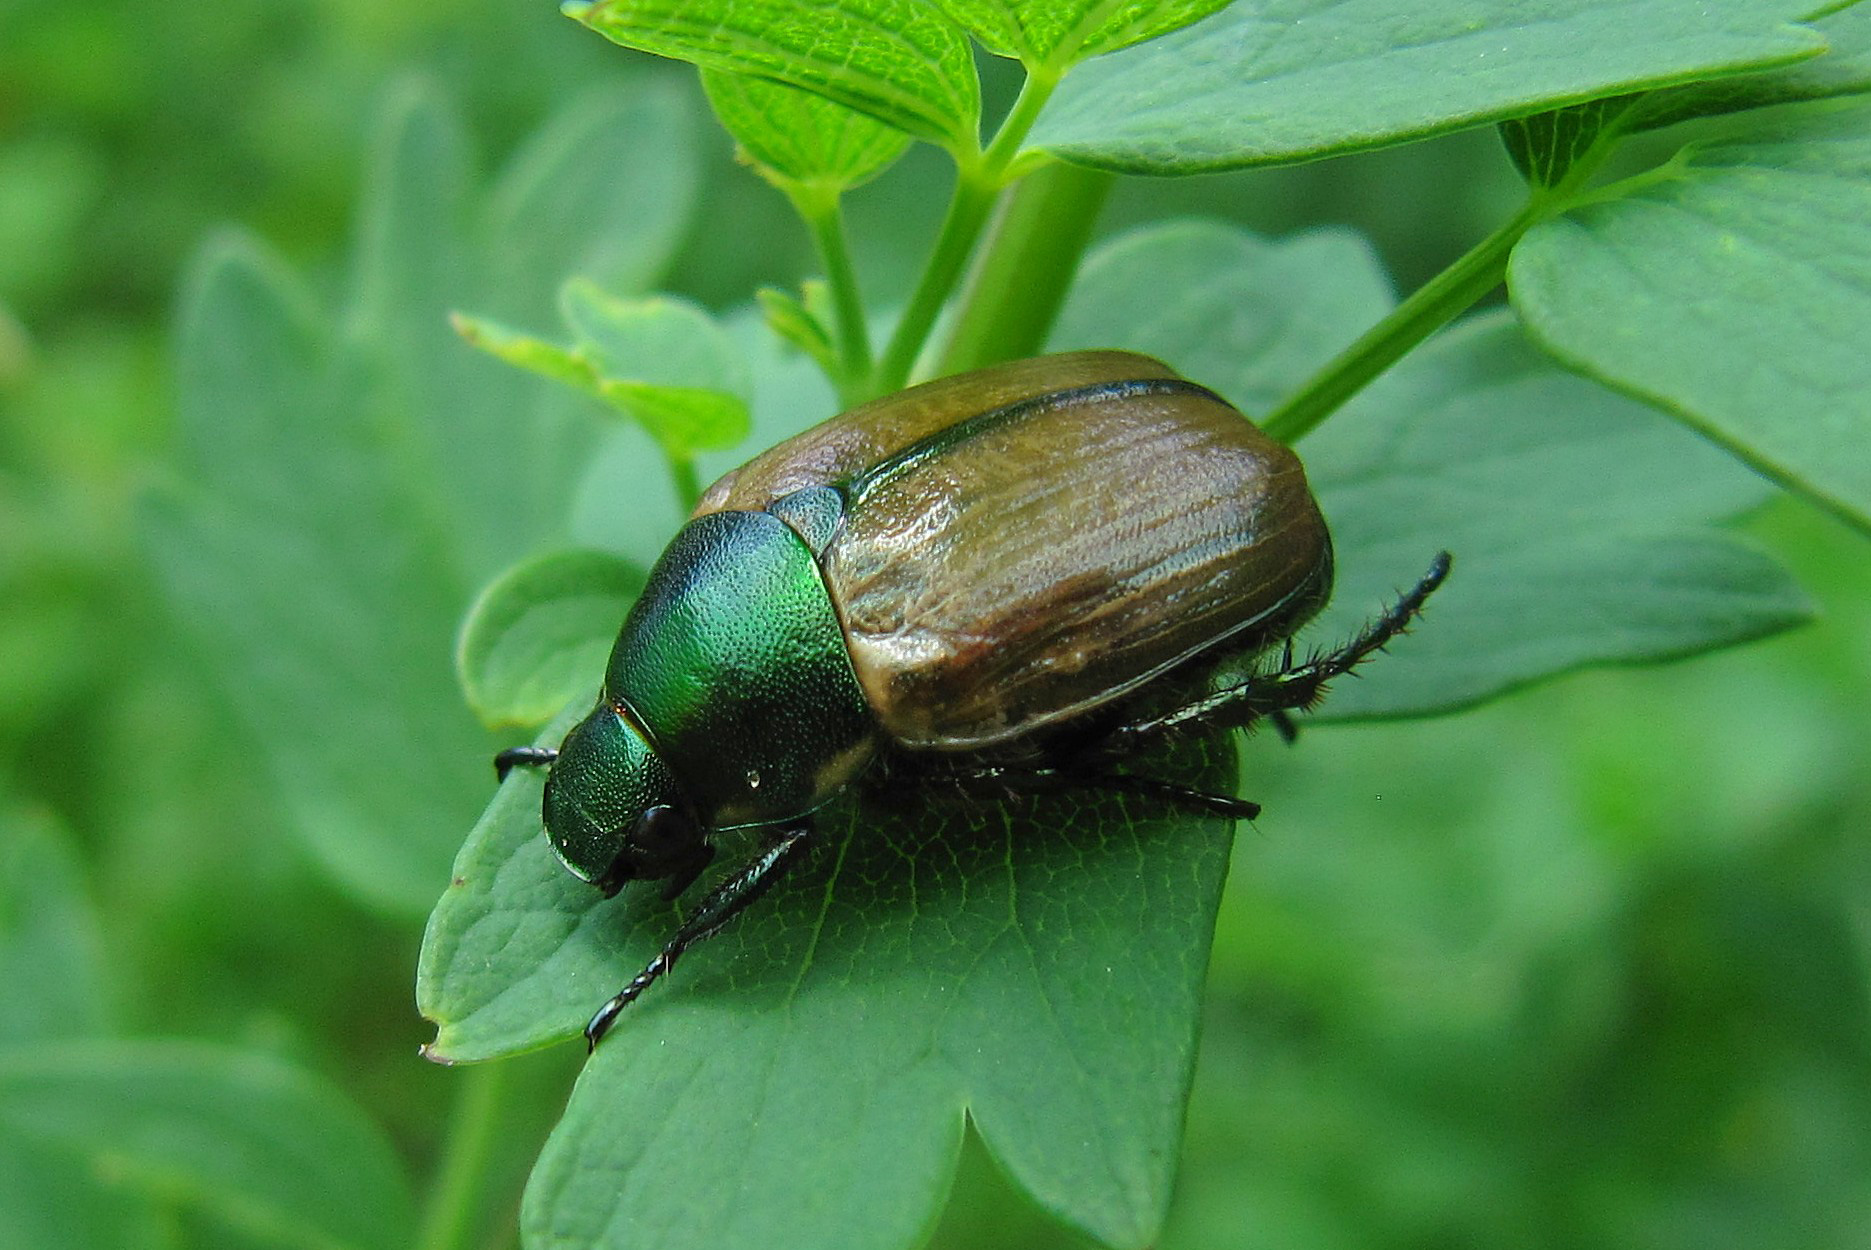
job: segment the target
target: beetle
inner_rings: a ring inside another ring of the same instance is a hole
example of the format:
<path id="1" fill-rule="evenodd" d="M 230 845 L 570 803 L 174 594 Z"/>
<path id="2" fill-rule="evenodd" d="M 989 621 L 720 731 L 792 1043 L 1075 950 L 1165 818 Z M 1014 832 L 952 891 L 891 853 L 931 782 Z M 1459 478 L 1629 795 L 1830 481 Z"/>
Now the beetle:
<path id="1" fill-rule="evenodd" d="M 1177 733 L 1246 726 L 1267 717 L 1290 738 L 1289 712 L 1313 706 L 1324 686 L 1400 634 L 1449 571 L 1446 551 L 1410 592 L 1342 647 L 1296 663 L 1291 638 L 1327 601 L 1334 571 L 1331 540 L 1298 458 L 1217 395 L 1146 355 L 1095 350 L 1034 358 L 924 384 L 854 408 L 773 448 L 715 482 L 658 562 L 621 628 L 594 709 L 553 747 L 512 747 L 495 757 L 500 780 L 515 766 L 548 767 L 541 816 L 552 847 L 569 871 L 611 896 L 632 879 L 662 880 L 665 899 L 682 895 L 714 858 L 716 832 L 754 826 L 766 831 L 758 850 L 703 897 L 658 955 L 590 1020 L 585 1035 L 593 1048 L 623 1010 L 693 945 L 716 933 L 800 860 L 811 840 L 814 812 L 849 785 L 883 775 L 894 786 L 938 780 L 1009 794 L 1076 787 L 1122 791 L 1229 818 L 1253 819 L 1259 806 L 1126 770 L 1138 750 Z M 1204 680 L 1225 660 L 1246 659 L 1247 674 L 1210 691 Z"/>

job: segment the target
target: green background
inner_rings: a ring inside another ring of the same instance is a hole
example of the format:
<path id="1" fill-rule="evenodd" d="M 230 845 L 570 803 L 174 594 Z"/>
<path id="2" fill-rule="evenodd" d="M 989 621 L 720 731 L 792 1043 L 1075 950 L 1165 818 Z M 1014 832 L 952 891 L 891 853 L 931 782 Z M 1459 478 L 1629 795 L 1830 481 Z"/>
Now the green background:
<path id="1" fill-rule="evenodd" d="M 443 9 L 345 1 L 175 6 L 132 0 L 76 5 L 0 0 L 0 975 L 0 1044 L 35 1042 L 33 1064 L 0 1050 L 0 1149 L 19 1166 L 0 1170 L 0 1244 L 405 1245 L 466 1075 L 417 1060 L 431 1032 L 410 1003 L 418 915 L 334 874 L 296 838 L 228 691 L 275 675 L 232 672 L 159 591 L 160 491 L 178 455 L 175 293 L 202 237 L 232 221 L 269 240 L 323 302 L 347 285 L 374 120 L 417 91 L 454 102 L 485 167 L 497 167 L 552 114 L 591 91 L 649 83 L 692 120 L 700 172 L 677 201 L 660 286 L 724 313 L 811 271 L 809 243 L 779 194 L 736 166 L 689 70 L 614 49 L 540 4 L 473 0 Z M 1796 569 L 1820 610 L 1818 623 L 1774 640 L 1671 666 L 1579 674 L 1441 721 L 1321 727 L 1294 749 L 1260 738 L 1243 749 L 1244 788 L 1269 814 L 1237 837 L 1216 940 L 1194 1098 L 1165 1247 L 1443 1245 L 1864 1247 L 1871 1224 L 1871 741 L 1871 567 L 1862 540 L 1807 505 L 1781 499 L 1740 526 Z M 1213 215 L 1274 236 L 1325 222 L 1364 231 L 1403 291 L 1430 276 L 1513 209 L 1521 184 L 1487 129 L 1301 168 L 1119 183 L 1098 235 L 1169 216 Z M 857 261 L 874 306 L 905 295 L 941 204 L 942 163 L 924 148 L 850 202 Z M 526 1166 L 557 1111 L 578 1056 L 565 1048 L 514 1064 L 512 1111 L 478 1200 L 488 1228 L 510 1227 Z M 939 1246 L 1073 1244 L 1009 1189 L 983 1151 L 971 1145 Z M 302 1129 L 308 1156 L 357 1160 L 347 1184 L 256 1150 L 190 1150 L 189 1115 L 227 1118 L 210 1140 L 235 1143 L 259 1110 Z M 481 736 L 457 692 L 436 681 L 431 714 L 481 769 Z M 454 795 L 463 820 L 436 833 L 432 896 L 482 795 Z M 288 584 L 281 611 L 317 614 L 357 588 Z M 63 1225 L 23 1223 L 28 1197 L 70 1190 Z M 306 737 L 394 738 L 397 725 L 311 725 Z M 107 1125 L 142 1098 L 150 1137 L 128 1141 Z M 298 1190 L 243 1176 L 233 1158 L 305 1180 Z M 466 609 L 472 577 L 420 589 Z M 988 112 L 1006 107 L 1008 80 L 988 75 Z M 518 553 L 482 551 L 479 581 Z"/>

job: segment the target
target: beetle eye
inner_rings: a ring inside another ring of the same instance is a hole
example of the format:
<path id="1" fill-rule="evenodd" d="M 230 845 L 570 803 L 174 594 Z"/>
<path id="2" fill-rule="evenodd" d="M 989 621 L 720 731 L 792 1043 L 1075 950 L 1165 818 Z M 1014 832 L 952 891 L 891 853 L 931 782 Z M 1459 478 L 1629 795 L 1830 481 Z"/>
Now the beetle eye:
<path id="1" fill-rule="evenodd" d="M 637 822 L 629 841 L 632 848 L 648 856 L 659 856 L 684 848 L 696 839 L 696 830 L 692 822 L 678 810 L 670 806 L 658 804 L 647 808 Z"/>

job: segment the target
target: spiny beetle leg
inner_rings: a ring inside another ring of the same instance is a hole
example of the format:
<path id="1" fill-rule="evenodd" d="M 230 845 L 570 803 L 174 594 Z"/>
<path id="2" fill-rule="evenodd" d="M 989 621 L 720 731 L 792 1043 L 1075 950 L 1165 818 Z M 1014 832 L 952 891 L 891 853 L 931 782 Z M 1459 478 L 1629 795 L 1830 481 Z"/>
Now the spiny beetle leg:
<path id="1" fill-rule="evenodd" d="M 706 894 L 659 954 L 626 986 L 596 1012 L 584 1030 L 589 1052 L 603 1038 L 623 1010 L 672 967 L 687 948 L 720 932 L 740 912 L 759 897 L 797 861 L 813 830 L 810 822 L 782 828 L 760 852 Z"/>
<path id="2" fill-rule="evenodd" d="M 1256 802 L 1208 792 L 1153 777 L 1137 774 L 1042 767 L 983 765 L 956 773 L 956 780 L 965 786 L 997 789 L 1005 794 L 1044 793 L 1086 789 L 1143 795 L 1185 809 L 1237 819 L 1255 820 L 1261 809 Z"/>
<path id="3" fill-rule="evenodd" d="M 1246 727 L 1262 717 L 1270 717 L 1288 740 L 1294 728 L 1286 712 L 1307 709 L 1318 701 L 1327 682 L 1348 672 L 1403 632 L 1449 573 L 1451 556 L 1441 551 L 1417 584 L 1345 646 L 1301 664 L 1292 664 L 1290 649 L 1278 671 L 1260 674 L 1154 718 L 1117 727 L 1086 754 L 1089 759 L 1113 759 L 1127 756 L 1144 746 L 1172 733 Z"/>
<path id="4" fill-rule="evenodd" d="M 557 757 L 558 751 L 553 748 L 534 746 L 521 746 L 503 749 L 494 756 L 494 766 L 498 782 L 503 782 L 514 767 L 538 767 L 550 765 Z"/>

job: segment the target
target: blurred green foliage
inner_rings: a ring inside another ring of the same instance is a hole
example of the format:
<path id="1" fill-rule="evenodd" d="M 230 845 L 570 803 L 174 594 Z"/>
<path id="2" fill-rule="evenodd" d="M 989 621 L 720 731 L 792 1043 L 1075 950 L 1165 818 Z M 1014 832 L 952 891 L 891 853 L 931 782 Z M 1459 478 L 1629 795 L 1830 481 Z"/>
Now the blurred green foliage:
<path id="1" fill-rule="evenodd" d="M 1745 528 L 1799 571 L 1822 616 L 1800 634 L 1665 668 L 1588 673 L 1439 723 L 1320 729 L 1291 751 L 1267 737 L 1243 752 L 1244 787 L 1270 814 L 1238 838 L 1210 975 L 1211 1001 L 1168 1246 L 1865 1246 L 1871 1213 L 1871 572 L 1861 539 L 1800 504 L 1781 500 Z M 419 1194 L 436 1170 L 461 1075 L 416 1061 L 428 1033 L 408 1000 L 418 934 L 354 901 L 290 837 L 228 697 L 155 596 L 137 504 L 174 452 L 171 299 L 186 257 L 206 230 L 231 219 L 262 233 L 326 295 L 341 285 L 368 125 L 393 77 L 416 69 L 460 103 L 481 149 L 505 157 L 557 107 L 598 83 L 666 78 L 701 119 L 691 76 L 619 53 L 537 3 L 475 0 L 444 7 L 319 0 L 174 6 L 143 0 L 0 0 L 0 967 L 10 989 L 0 1039 L 110 1073 L 160 1070 L 176 1081 L 240 1076 L 238 1062 L 309 1070 L 277 1081 L 365 1155 L 381 1125 Z M 1510 210 L 1520 186 L 1495 137 L 1478 131 L 1359 158 L 1259 173 L 1120 183 L 1100 232 L 1181 213 L 1221 216 L 1273 235 L 1322 220 L 1352 224 L 1373 239 L 1401 288 L 1415 286 Z M 0 1194 L 71 1192 L 69 1225 L 0 1227 L 4 1244 L 274 1245 L 267 1224 L 229 1217 L 195 1187 L 21 1118 L 22 1090 L 58 1072 L 1 1063 Z M 734 166 L 726 139 L 705 134 L 698 209 L 664 285 L 721 309 L 810 272 L 809 245 L 778 194 Z M 922 149 L 849 203 L 857 264 L 878 304 L 908 289 L 939 210 L 939 165 Z M 577 1057 L 552 1053 L 515 1065 L 478 1215 L 510 1227 L 518 1191 Z M 972 1147 L 938 1245 L 1067 1245 Z M 155 1037 L 192 1039 L 207 1050 L 137 1050 Z M 988 112 L 1006 107 L 1009 80 L 989 74 Z M 385 1210 L 379 1234 L 395 1244 L 407 1215 Z"/>

